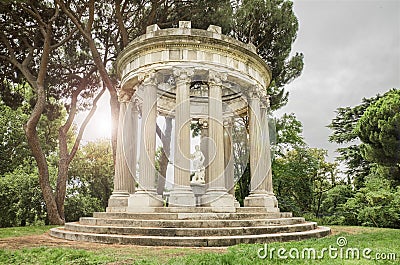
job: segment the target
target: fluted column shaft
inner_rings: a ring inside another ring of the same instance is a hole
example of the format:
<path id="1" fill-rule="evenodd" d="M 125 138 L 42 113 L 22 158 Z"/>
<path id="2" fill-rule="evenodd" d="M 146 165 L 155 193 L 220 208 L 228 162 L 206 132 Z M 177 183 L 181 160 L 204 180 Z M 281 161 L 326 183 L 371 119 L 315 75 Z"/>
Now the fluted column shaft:
<path id="1" fill-rule="evenodd" d="M 268 115 L 267 106 L 262 106 L 261 110 L 262 118 L 263 143 L 263 150 L 264 154 L 262 158 L 263 158 L 263 170 L 264 168 L 263 177 L 264 175 L 262 187 L 269 195 L 273 195 L 272 174 L 272 164 L 269 132 Z"/>
<path id="2" fill-rule="evenodd" d="M 140 173 L 139 180 L 140 188 L 152 193 L 156 191 L 155 185 L 156 185 L 155 151 L 156 143 L 156 129 L 157 107 L 157 87 L 155 77 L 149 76 L 144 79 L 143 84 L 144 88 L 144 94 L 142 108 L 141 140 L 140 149 L 139 167 Z"/>
<path id="3" fill-rule="evenodd" d="M 193 73 L 193 71 L 182 70 L 178 70 L 174 72 L 176 79 L 176 97 L 175 120 L 175 137 L 176 135 L 175 143 L 174 162 L 175 166 L 174 171 L 174 181 L 176 186 L 185 186 L 189 189 L 190 181 L 190 121 L 190 77 Z"/>
<path id="4" fill-rule="evenodd" d="M 230 194 L 234 195 L 234 168 L 232 138 L 232 129 L 233 123 L 232 119 L 230 119 L 224 122 L 224 154 L 225 176 L 225 186 L 227 190 Z"/>
<path id="5" fill-rule="evenodd" d="M 114 186 L 113 195 L 124 196 L 128 196 L 128 188 L 126 184 L 129 180 L 129 175 L 130 175 L 128 166 L 125 157 L 123 145 L 124 125 L 124 121 L 127 109 L 128 102 L 120 102 L 119 118 L 119 122 L 117 138 L 116 159 L 115 165 Z"/>
<path id="6" fill-rule="evenodd" d="M 190 113 L 190 87 L 191 77 L 193 74 L 193 69 L 186 69 L 176 68 L 174 72 L 176 87 L 175 125 L 175 140 L 174 163 L 174 187 L 170 194 L 169 201 L 169 206 L 175 207 L 188 206 L 195 206 L 196 204 L 195 196 L 190 186 L 190 126 L 191 122 Z"/>
<path id="7" fill-rule="evenodd" d="M 208 130 L 210 139 L 214 142 L 215 146 L 215 156 L 211 162 L 209 166 L 209 189 L 212 189 L 226 191 L 225 187 L 224 172 L 224 157 L 223 124 L 222 101 L 222 83 L 216 78 L 210 82 L 209 87 L 209 120 L 208 124 L 209 126 Z"/>
<path id="8" fill-rule="evenodd" d="M 256 193 L 260 190 L 263 176 L 261 170 L 261 147 L 262 143 L 261 126 L 260 100 L 260 99 L 256 92 L 251 94 L 249 100 L 249 130 L 250 152 L 250 171 L 251 175 L 250 188 L 250 193 Z"/>
<path id="9" fill-rule="evenodd" d="M 114 190 L 108 201 L 108 206 L 106 210 L 108 212 L 125 212 L 128 205 L 129 192 L 135 192 L 131 185 L 134 187 L 133 179 L 131 172 L 126 155 L 126 151 L 124 147 L 126 141 L 125 137 L 129 137 L 129 135 L 136 135 L 136 131 L 131 131 L 132 120 L 126 119 L 130 114 L 130 109 L 128 106 L 134 90 L 128 91 L 121 90 L 119 94 L 120 107 L 119 114 L 117 137 L 116 158 L 115 164 L 114 185 Z"/>
<path id="10" fill-rule="evenodd" d="M 235 212 L 234 197 L 230 194 L 228 194 L 225 184 L 225 175 L 224 171 L 225 167 L 224 154 L 224 138 L 223 115 L 222 88 L 222 81 L 226 80 L 226 74 L 209 70 L 209 102 L 208 113 L 209 117 L 208 122 L 208 131 L 210 140 L 210 144 L 214 144 L 215 155 L 210 162 L 208 171 L 209 175 L 209 181 L 206 193 L 202 199 L 202 206 L 211 207 L 213 211 L 230 212 Z M 209 152 L 211 149 L 209 145 Z"/>
<path id="11" fill-rule="evenodd" d="M 126 186 L 130 194 L 133 194 L 135 191 L 135 182 L 136 184 L 135 177 L 136 173 L 137 153 L 137 143 L 138 139 L 137 135 L 138 125 L 138 110 L 135 102 L 130 102 L 128 105 L 124 121 L 125 129 L 123 135 L 124 142 L 123 143 L 124 153 L 127 164 L 129 171 L 129 177 L 127 180 Z"/>

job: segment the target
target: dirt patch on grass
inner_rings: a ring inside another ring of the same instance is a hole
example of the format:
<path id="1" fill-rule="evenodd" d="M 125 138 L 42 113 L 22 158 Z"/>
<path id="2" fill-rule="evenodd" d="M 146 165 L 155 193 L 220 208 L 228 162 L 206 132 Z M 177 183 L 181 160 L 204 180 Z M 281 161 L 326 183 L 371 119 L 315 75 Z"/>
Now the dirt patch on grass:
<path id="1" fill-rule="evenodd" d="M 365 233 L 371 232 L 374 228 L 365 227 L 349 226 L 328 226 L 331 227 L 332 233 L 332 235 L 336 235 L 340 233 L 356 234 Z"/>
<path id="2" fill-rule="evenodd" d="M 70 248 L 88 250 L 88 251 L 105 250 L 109 251 L 110 253 L 126 254 L 141 257 L 160 255 L 166 258 L 171 257 L 181 256 L 189 254 L 211 252 L 222 253 L 227 251 L 227 248 L 218 248 L 184 247 L 145 246 L 144 246 L 113 244 L 106 244 L 65 240 L 56 238 L 49 235 L 49 233 L 45 233 L 40 235 L 35 235 L 4 238 L 0 239 L 0 249 L 9 249 L 13 250 L 27 248 L 44 247 Z"/>

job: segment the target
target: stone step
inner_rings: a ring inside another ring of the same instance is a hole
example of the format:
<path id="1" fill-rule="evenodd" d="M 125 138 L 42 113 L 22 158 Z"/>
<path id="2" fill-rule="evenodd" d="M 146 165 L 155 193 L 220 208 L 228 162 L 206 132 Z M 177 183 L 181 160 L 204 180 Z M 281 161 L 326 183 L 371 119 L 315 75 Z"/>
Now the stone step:
<path id="1" fill-rule="evenodd" d="M 171 228 L 208 228 L 231 227 L 251 227 L 260 226 L 283 225 L 290 225 L 304 223 L 305 219 L 301 217 L 281 218 L 255 219 L 249 219 L 231 220 L 227 219 L 195 220 L 167 220 L 163 219 L 157 220 L 135 219 L 109 219 L 103 218 L 81 217 L 79 223 L 82 225 L 115 226 L 132 227 L 148 227 Z"/>
<path id="2" fill-rule="evenodd" d="M 149 227 L 131 227 L 109 226 L 96 226 L 84 225 L 77 223 L 68 223 L 65 225 L 65 229 L 70 231 L 90 233 L 103 234 L 137 235 L 148 236 L 184 236 L 188 237 L 215 236 L 231 236 L 244 235 L 267 234 L 289 232 L 298 232 L 316 229 L 317 223 L 311 222 L 299 223 L 301 224 L 285 225 L 264 226 L 254 227 L 224 227 L 214 228 L 216 227 L 208 228 L 171 228 Z"/>
<path id="3" fill-rule="evenodd" d="M 263 212 L 255 213 L 251 212 L 235 213 L 216 213 L 212 212 L 180 213 L 167 213 L 169 212 L 161 213 L 120 213 L 100 212 L 96 212 L 92 214 L 94 218 L 113 219 L 135 219 L 158 220 L 203 220 L 226 219 L 232 220 L 247 219 L 257 219 L 280 218 L 288 218 L 292 217 L 292 213 L 261 213 Z"/>
<path id="4" fill-rule="evenodd" d="M 49 231 L 51 235 L 62 239 L 101 243 L 128 244 L 151 246 L 175 246 L 198 247 L 215 247 L 228 246 L 243 243 L 268 243 L 278 241 L 286 241 L 301 240 L 309 238 L 316 238 L 325 236 L 330 234 L 330 228 L 324 227 L 318 227 L 315 229 L 306 231 L 268 234 L 248 235 L 226 236 L 203 236 L 199 237 L 165 236 L 151 236 L 102 234 L 79 232 L 65 230 L 64 228 L 54 228 Z"/>
<path id="5" fill-rule="evenodd" d="M 156 207 L 152 208 L 152 213 L 208 213 L 219 212 L 214 209 L 215 208 L 210 207 Z M 240 207 L 236 208 L 236 213 L 271 213 L 267 208 L 263 207 Z M 292 213 L 288 212 L 284 212 L 281 214 L 285 214 L 288 218 L 292 216 Z M 114 212 L 117 213 L 119 212 Z"/>
<path id="6" fill-rule="evenodd" d="M 153 212 L 160 213 L 177 213 L 181 212 L 186 213 L 209 213 L 216 212 L 214 208 L 210 207 L 155 207 Z M 271 213 L 264 207 L 239 207 L 235 209 L 237 213 L 267 213 Z M 290 213 L 284 213 L 287 214 L 292 214 Z"/>

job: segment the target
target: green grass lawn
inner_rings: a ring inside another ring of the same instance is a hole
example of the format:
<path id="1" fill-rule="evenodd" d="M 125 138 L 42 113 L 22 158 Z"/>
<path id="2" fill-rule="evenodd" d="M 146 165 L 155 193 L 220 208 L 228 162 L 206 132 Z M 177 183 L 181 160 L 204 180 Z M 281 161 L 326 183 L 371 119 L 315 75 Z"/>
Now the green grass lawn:
<path id="1" fill-rule="evenodd" d="M 269 256 L 264 259 L 259 258 L 257 253 L 264 254 L 264 244 L 244 244 L 230 247 L 225 250 L 217 249 L 145 247 L 129 246 L 117 247 L 113 246 L 93 249 L 83 249 L 79 247 L 64 246 L 56 247 L 49 246 L 35 247 L 25 247 L 21 249 L 10 249 L 6 248 L 0 249 L 0 264 L 132 264 L 262 264 L 400 264 L 400 230 L 359 227 L 331 226 L 335 234 L 328 237 L 297 242 L 275 243 L 267 244 L 267 254 L 274 248 L 272 260 Z M 44 233 L 50 227 L 29 227 L 27 228 L 12 228 L 0 229 L 0 238 Z M 388 257 L 394 253 L 396 260 L 376 260 L 377 254 Z M 343 237 L 348 241 L 346 245 L 340 248 L 337 243 L 338 237 Z M 328 251 L 324 251 L 324 258 L 318 258 L 324 248 L 331 248 L 331 256 L 337 254 L 337 258 L 331 258 Z M 310 259 L 313 255 L 308 252 L 310 248 L 316 249 L 316 259 Z M 356 254 L 356 247 L 360 254 L 360 259 L 352 258 L 351 252 Z M 281 248 L 281 256 L 287 256 L 287 259 L 279 258 L 277 250 Z M 362 251 L 366 251 L 365 255 L 372 259 L 362 258 Z M 299 258 L 291 258 L 296 255 L 296 250 L 299 251 Z M 300 257 L 303 250 L 305 257 Z M 340 249 L 344 252 L 341 258 Z M 346 259 L 346 251 L 349 251 Z M 284 248 L 286 252 L 282 253 Z"/>
<path id="2" fill-rule="evenodd" d="M 57 226 L 28 226 L 24 227 L 16 227 L 4 228 L 0 228 L 0 238 L 18 237 L 22 236 L 31 235 L 38 235 L 42 234 L 46 232 L 51 228 L 55 227 Z"/>

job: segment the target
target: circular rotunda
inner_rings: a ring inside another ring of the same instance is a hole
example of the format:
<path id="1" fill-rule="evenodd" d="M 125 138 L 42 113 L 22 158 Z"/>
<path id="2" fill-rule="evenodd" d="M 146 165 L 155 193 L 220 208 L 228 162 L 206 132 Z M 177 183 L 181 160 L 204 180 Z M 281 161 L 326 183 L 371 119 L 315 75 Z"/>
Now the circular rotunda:
<path id="1" fill-rule="evenodd" d="M 150 245 L 201 246 L 222 246 L 245 243 L 291 240 L 328 235 L 330 229 L 280 211 L 277 200 L 273 193 L 268 121 L 268 96 L 266 92 L 271 80 L 271 73 L 267 64 L 257 54 L 254 45 L 244 43 L 222 34 L 220 27 L 212 25 L 206 30 L 192 29 L 190 21 L 180 21 L 178 28 L 161 29 L 156 25 L 148 26 L 145 34 L 132 41 L 122 52 L 117 60 L 117 72 L 121 82 L 119 94 L 120 108 L 114 183 L 114 189 L 105 213 L 94 213 L 92 217 L 82 217 L 78 222 L 66 224 L 65 228 L 51 229 L 51 235 L 62 238 L 84 241 Z M 235 164 L 232 128 L 236 119 L 244 116 L 248 117 L 248 131 L 247 135 L 250 171 L 250 195 L 244 199 L 242 208 L 236 200 L 234 192 L 234 168 Z M 159 175 L 156 166 L 157 129 L 157 118 L 163 116 L 173 119 L 172 150 L 170 159 L 173 170 L 172 186 L 168 193 L 157 194 Z M 191 137 L 193 125 L 199 128 L 201 140 L 194 154 Z"/>

